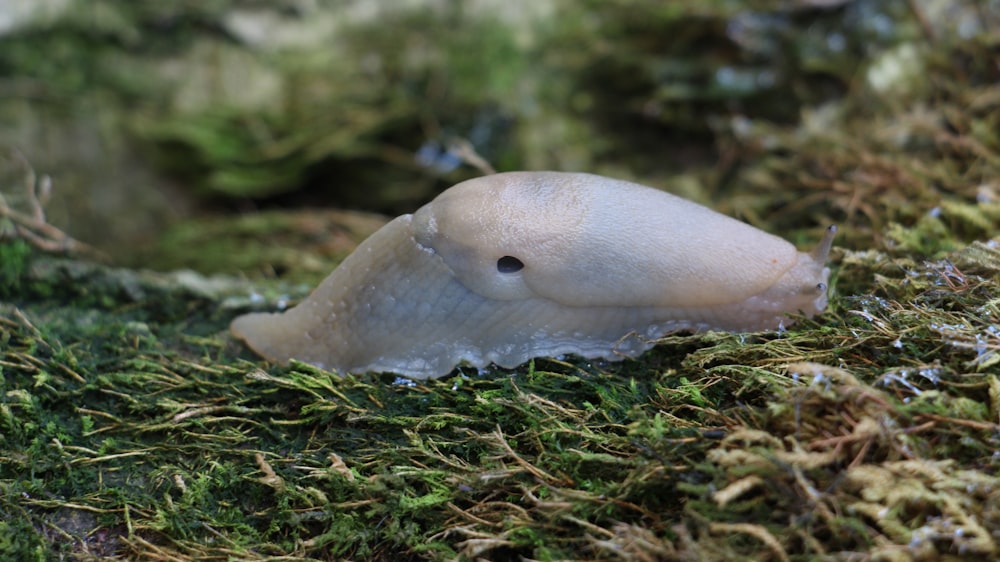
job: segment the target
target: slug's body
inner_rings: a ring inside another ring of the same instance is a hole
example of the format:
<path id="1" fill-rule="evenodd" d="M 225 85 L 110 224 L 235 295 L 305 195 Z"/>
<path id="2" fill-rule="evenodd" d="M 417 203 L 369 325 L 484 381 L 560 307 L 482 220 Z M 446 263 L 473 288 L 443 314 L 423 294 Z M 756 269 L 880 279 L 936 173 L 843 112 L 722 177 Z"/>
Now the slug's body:
<path id="1" fill-rule="evenodd" d="M 362 243 L 304 302 L 282 314 L 254 313 L 235 318 L 230 329 L 263 357 L 280 362 L 295 359 L 342 372 L 388 371 L 418 378 L 442 376 L 463 361 L 480 368 L 491 363 L 511 368 L 533 357 L 567 354 L 614 359 L 638 355 L 665 333 L 682 329 L 744 331 L 776 329 L 791 322 L 788 314 L 816 315 L 826 307 L 827 256 L 835 229 L 831 229 L 813 254 L 800 253 L 787 241 L 704 207 L 653 188 L 588 174 L 548 172 L 512 172 L 477 178 L 452 187 L 412 215 L 399 216 Z"/>

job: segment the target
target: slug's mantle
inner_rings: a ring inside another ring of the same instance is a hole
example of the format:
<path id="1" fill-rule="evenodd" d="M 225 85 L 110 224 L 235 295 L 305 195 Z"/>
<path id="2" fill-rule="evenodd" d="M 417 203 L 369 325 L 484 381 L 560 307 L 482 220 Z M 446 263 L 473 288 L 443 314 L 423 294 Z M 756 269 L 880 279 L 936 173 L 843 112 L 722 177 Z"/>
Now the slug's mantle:
<path id="1" fill-rule="evenodd" d="M 510 172 L 472 179 L 452 187 L 413 214 L 398 217 L 367 239 L 299 305 L 283 313 L 250 313 L 234 319 L 230 330 L 259 354 L 276 363 L 295 359 L 342 372 L 389 371 L 416 378 L 441 377 L 460 363 L 514 367 L 533 357 L 569 354 L 615 360 L 640 354 L 666 333 L 678 330 L 750 331 L 776 329 L 790 324 L 796 312 L 811 317 L 825 310 L 828 269 L 825 265 L 836 229 L 831 227 L 813 253 L 801 253 L 789 242 L 697 204 L 649 187 L 589 174 L 552 172 Z"/>

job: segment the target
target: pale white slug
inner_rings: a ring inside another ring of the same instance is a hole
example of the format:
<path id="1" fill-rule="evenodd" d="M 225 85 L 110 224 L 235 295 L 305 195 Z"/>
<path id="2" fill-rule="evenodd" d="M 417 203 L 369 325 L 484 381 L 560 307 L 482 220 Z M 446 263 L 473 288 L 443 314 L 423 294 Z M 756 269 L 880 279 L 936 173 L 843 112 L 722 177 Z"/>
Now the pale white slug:
<path id="1" fill-rule="evenodd" d="M 827 257 L 835 231 L 832 226 L 812 254 L 801 253 L 787 241 L 697 204 L 652 188 L 590 174 L 550 172 L 509 172 L 472 179 L 452 187 L 412 215 L 399 216 L 366 240 L 299 305 L 283 313 L 252 313 L 235 318 L 230 330 L 259 354 L 277 363 L 295 359 L 342 372 L 389 371 L 417 378 L 444 376 L 460 363 L 514 367 L 534 357 L 568 354 L 613 360 L 640 354 L 666 333 L 678 330 L 750 331 L 776 329 L 794 321 L 788 314 L 816 315 L 826 307 Z"/>

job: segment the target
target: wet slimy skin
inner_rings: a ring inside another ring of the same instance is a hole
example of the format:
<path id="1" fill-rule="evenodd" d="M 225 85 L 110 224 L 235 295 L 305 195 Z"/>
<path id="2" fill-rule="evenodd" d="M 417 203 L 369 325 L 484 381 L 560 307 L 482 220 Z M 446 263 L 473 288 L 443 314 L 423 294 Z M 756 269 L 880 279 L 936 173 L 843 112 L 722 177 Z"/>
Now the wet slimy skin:
<path id="1" fill-rule="evenodd" d="M 835 231 L 833 226 L 813 253 L 800 253 L 788 241 L 684 199 L 646 186 L 589 174 L 552 172 L 510 172 L 472 179 L 452 187 L 413 214 L 399 216 L 366 240 L 299 305 L 283 313 L 251 313 L 233 320 L 230 330 L 263 357 L 279 363 L 294 359 L 343 372 L 388 371 L 416 378 L 444 376 L 460 363 L 514 367 L 534 357 L 569 354 L 615 360 L 640 354 L 666 333 L 679 330 L 754 331 L 776 329 L 794 321 L 788 314 L 816 315 L 826 308 L 827 258 Z"/>

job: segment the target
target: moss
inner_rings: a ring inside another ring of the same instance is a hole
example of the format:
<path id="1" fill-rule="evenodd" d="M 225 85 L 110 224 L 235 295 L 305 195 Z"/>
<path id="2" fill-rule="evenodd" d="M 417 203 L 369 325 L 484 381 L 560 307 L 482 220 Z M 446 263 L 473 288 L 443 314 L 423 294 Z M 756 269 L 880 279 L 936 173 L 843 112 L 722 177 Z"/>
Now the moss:
<path id="1" fill-rule="evenodd" d="M 637 361 L 600 365 L 571 361 L 537 360 L 514 377 L 499 371 L 398 386 L 391 376 L 343 377 L 302 364 L 268 371 L 224 354 L 219 362 L 179 351 L 183 337 L 158 327 L 156 338 L 132 321 L 104 319 L 83 331 L 72 317 L 60 322 L 30 304 L 31 325 L 7 309 L 4 331 L 4 450 L 12 452 L 0 477 L 12 491 L 5 509 L 20 509 L 33 530 L 56 525 L 74 539 L 53 543 L 37 530 L 25 535 L 48 556 L 101 533 L 106 544 L 138 554 L 156 549 L 204 557 L 452 557 L 462 555 L 561 557 L 581 549 L 669 556 L 757 557 L 780 550 L 816 554 L 818 539 L 826 550 L 877 550 L 873 531 L 910 543 L 918 526 L 951 520 L 975 533 L 955 547 L 986 549 L 972 521 L 993 521 L 987 473 L 973 469 L 994 462 L 986 428 L 997 415 L 986 373 L 971 376 L 966 364 L 977 357 L 975 342 L 990 333 L 973 312 L 991 303 L 984 260 L 954 258 L 965 267 L 964 283 L 944 283 L 937 261 L 915 266 L 881 282 L 882 296 L 840 305 L 853 312 L 825 320 L 826 327 L 749 337 L 723 334 L 677 336 Z M 896 496 L 851 485 L 859 479 L 899 479 L 929 507 L 919 512 Z M 101 510 L 87 529 L 75 529 L 60 513 L 82 503 Z M 885 270 L 881 262 L 853 257 L 850 267 Z M 796 361 L 834 359 L 852 370 Z M 876 521 L 869 514 L 886 507 L 894 516 Z M 892 279 L 919 280 L 899 288 Z M 830 346 L 848 334 L 849 345 Z"/>
<path id="2" fill-rule="evenodd" d="M 7 242 L 0 242 L 0 300 L 8 300 L 19 294 L 22 289 L 21 284 L 26 275 L 29 264 L 31 249 L 27 242 L 20 240 L 14 240 Z"/>
<path id="3" fill-rule="evenodd" d="M 169 229 L 161 238 L 152 254 L 144 257 L 142 266 L 160 270 L 191 269 L 206 274 L 224 273 L 280 277 L 315 286 L 363 240 L 385 224 L 386 218 L 377 215 L 331 210 L 305 210 L 298 212 L 263 212 L 236 217 L 214 215 L 182 222 Z"/>

